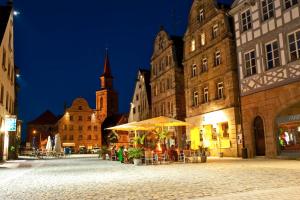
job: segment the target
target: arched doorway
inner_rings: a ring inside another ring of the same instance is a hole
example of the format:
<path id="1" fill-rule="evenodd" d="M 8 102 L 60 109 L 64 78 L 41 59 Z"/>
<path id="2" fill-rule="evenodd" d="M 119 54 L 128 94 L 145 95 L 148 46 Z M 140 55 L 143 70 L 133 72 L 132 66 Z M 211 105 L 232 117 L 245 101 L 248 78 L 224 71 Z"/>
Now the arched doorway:
<path id="1" fill-rule="evenodd" d="M 254 121 L 254 132 L 255 142 L 256 156 L 265 156 L 265 139 L 264 128 L 263 121 L 261 117 L 257 116 Z"/>

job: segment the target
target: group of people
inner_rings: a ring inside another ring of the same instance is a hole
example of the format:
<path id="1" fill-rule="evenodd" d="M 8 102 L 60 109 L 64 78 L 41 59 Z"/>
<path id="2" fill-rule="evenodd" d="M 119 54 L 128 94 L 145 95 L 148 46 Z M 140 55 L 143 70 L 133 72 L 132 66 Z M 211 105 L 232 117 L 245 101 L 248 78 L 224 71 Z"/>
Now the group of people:
<path id="1" fill-rule="evenodd" d="M 115 156 L 116 160 L 120 161 L 122 163 L 128 163 L 128 151 L 126 147 L 124 146 L 120 146 L 117 150 L 117 147 L 115 146 L 113 146 L 111 152 L 112 155 L 110 156 Z"/>

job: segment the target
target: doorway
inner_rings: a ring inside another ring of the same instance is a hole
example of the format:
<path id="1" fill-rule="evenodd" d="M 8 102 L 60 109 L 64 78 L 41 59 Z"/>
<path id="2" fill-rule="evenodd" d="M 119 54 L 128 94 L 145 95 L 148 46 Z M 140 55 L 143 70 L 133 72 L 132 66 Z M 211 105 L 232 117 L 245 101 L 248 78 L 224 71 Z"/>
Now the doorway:
<path id="1" fill-rule="evenodd" d="M 254 121 L 254 130 L 255 142 L 256 156 L 265 156 L 265 139 L 264 128 L 263 121 L 261 117 L 257 116 Z"/>

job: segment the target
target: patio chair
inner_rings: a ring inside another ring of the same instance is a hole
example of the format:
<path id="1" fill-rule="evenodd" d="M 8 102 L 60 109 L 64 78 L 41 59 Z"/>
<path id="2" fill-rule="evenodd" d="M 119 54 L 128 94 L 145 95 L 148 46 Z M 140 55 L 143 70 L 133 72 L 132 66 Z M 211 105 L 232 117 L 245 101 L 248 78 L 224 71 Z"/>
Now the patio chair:
<path id="1" fill-rule="evenodd" d="M 166 152 L 158 154 L 158 160 L 160 164 L 164 163 L 168 163 L 168 157 L 169 159 L 168 154 L 169 153 Z"/>
<path id="2" fill-rule="evenodd" d="M 184 162 L 184 152 L 182 151 L 178 151 L 178 162 Z"/>
<path id="3" fill-rule="evenodd" d="M 151 151 L 145 151 L 145 165 L 148 165 L 146 164 L 151 162 L 151 164 L 154 164 L 153 152 Z"/>
<path id="4" fill-rule="evenodd" d="M 192 154 L 190 150 L 183 150 L 184 162 L 185 163 L 189 162 L 193 162 L 193 159 Z"/>

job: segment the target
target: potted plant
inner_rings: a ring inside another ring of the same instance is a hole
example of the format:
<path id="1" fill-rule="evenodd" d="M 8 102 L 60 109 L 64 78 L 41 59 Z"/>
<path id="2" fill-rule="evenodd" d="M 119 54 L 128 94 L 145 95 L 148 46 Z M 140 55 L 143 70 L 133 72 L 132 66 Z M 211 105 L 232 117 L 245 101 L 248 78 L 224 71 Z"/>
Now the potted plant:
<path id="1" fill-rule="evenodd" d="M 141 163 L 141 158 L 143 155 L 143 150 L 140 148 L 132 148 L 128 149 L 128 157 L 129 159 L 133 159 L 134 165 L 140 165 Z"/>
<path id="2" fill-rule="evenodd" d="M 107 146 L 102 146 L 99 151 L 99 159 L 101 156 L 104 161 L 106 158 L 106 154 L 110 153 L 109 152 L 109 150 Z"/>

